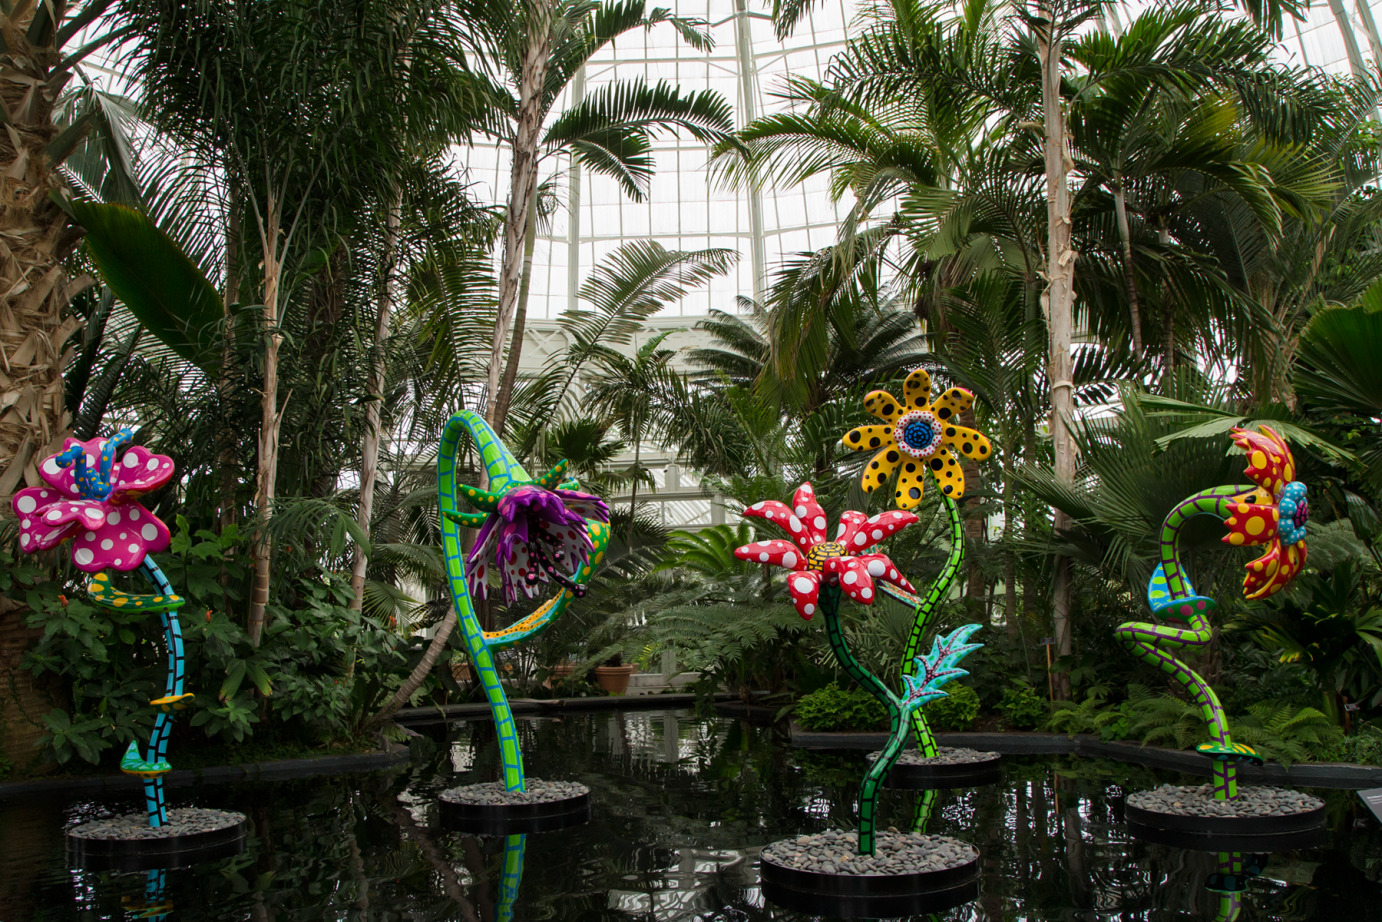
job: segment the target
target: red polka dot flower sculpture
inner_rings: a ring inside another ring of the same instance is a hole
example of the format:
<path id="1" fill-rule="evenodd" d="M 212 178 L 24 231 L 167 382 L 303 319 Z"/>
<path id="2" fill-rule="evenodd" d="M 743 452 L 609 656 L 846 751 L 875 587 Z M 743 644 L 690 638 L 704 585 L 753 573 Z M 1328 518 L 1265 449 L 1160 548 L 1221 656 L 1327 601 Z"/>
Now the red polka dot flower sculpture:
<path id="1" fill-rule="evenodd" d="M 1234 443 L 1247 453 L 1249 463 L 1244 473 L 1258 488 L 1230 498 L 1230 516 L 1224 520 L 1230 533 L 1222 540 L 1236 546 L 1267 545 L 1264 554 L 1247 564 L 1243 590 L 1247 599 L 1254 600 L 1269 597 L 1289 583 L 1304 567 L 1307 557 L 1304 541 L 1309 514 L 1306 484 L 1294 480 L 1295 466 L 1289 446 L 1272 430 L 1264 426 L 1262 433 L 1239 429 L 1233 432 Z"/>
<path id="2" fill-rule="evenodd" d="M 791 540 L 775 539 L 751 543 L 735 550 L 738 559 L 765 563 L 793 571 L 788 580 L 789 590 L 798 613 L 809 620 L 821 606 L 820 591 L 823 584 L 833 585 L 856 602 L 872 604 L 875 598 L 875 579 L 892 584 L 910 592 L 912 587 L 886 555 L 865 553 L 879 542 L 918 520 L 911 512 L 890 511 L 871 517 L 855 511 L 847 511 L 842 514 L 835 541 L 828 540 L 826 517 L 814 494 L 811 483 L 800 485 L 794 496 L 794 510 L 777 501 L 764 501 L 753 504 L 742 514 L 774 522 L 791 536 Z"/>

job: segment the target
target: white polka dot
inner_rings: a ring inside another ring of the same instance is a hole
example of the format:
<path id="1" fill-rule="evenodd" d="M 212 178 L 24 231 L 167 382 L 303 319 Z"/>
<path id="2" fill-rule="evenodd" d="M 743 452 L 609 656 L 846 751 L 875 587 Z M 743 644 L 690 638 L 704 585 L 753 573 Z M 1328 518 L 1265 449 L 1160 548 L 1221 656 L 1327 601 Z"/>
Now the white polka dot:
<path id="1" fill-rule="evenodd" d="M 842 578 L 843 582 L 848 585 L 852 585 L 858 581 L 858 576 L 856 572 L 852 571 L 847 571 Z"/>
<path id="2" fill-rule="evenodd" d="M 763 502 L 759 502 L 752 505 L 751 508 L 754 510 L 762 510 L 766 504 Z"/>
<path id="3" fill-rule="evenodd" d="M 147 523 L 140 529 L 140 533 L 146 541 L 152 541 L 156 539 L 158 535 L 158 529 L 151 523 Z"/>
<path id="4" fill-rule="evenodd" d="M 879 515 L 873 515 L 875 516 L 870 516 L 867 520 L 868 523 L 873 524 L 878 522 L 881 516 Z"/>
<path id="5" fill-rule="evenodd" d="M 134 467 L 138 465 L 138 457 L 132 452 L 128 452 L 124 458 L 123 465 L 127 467 Z"/>
<path id="6" fill-rule="evenodd" d="M 842 536 L 843 536 L 846 530 L 846 526 L 843 522 L 838 525 L 836 536 L 837 540 Z"/>
<path id="7" fill-rule="evenodd" d="M 54 458 L 50 458 L 43 463 L 43 470 L 52 475 L 57 475 L 61 471 Z"/>
<path id="8" fill-rule="evenodd" d="M 769 555 L 766 551 L 759 554 L 759 558 L 760 562 L 766 563 L 769 559 Z"/>
<path id="9" fill-rule="evenodd" d="M 873 540 L 881 540 L 884 536 L 884 531 L 876 529 L 871 533 Z"/>
<path id="10" fill-rule="evenodd" d="M 795 517 L 789 518 L 789 528 L 794 532 L 800 532 L 803 527 L 801 521 Z"/>
<path id="11" fill-rule="evenodd" d="M 96 537 L 94 532 L 88 531 L 84 536 L 84 540 L 87 542 L 94 542 Z"/>
<path id="12" fill-rule="evenodd" d="M 889 573 L 890 578 L 894 579 L 894 580 L 898 579 L 898 572 L 892 569 Z"/>
<path id="13" fill-rule="evenodd" d="M 864 533 L 860 533 L 855 536 L 854 543 L 857 545 L 862 546 L 867 543 L 867 537 Z"/>
<path id="14" fill-rule="evenodd" d="M 868 562 L 867 569 L 871 576 L 876 577 L 882 576 L 886 569 L 885 565 L 879 560 L 873 560 Z"/>
<path id="15" fill-rule="evenodd" d="M 125 540 L 127 537 L 127 533 L 123 531 L 119 533 L 118 538 L 121 540 Z"/>
<path id="16" fill-rule="evenodd" d="M 53 509 L 45 514 L 44 519 L 48 522 L 55 523 L 60 519 L 62 514 L 60 510 Z"/>
<path id="17" fill-rule="evenodd" d="M 821 531 L 825 531 L 827 527 L 827 522 L 824 516 L 817 516 L 813 523 L 816 528 Z"/>
<path id="18" fill-rule="evenodd" d="M 112 511 L 107 516 L 106 520 L 109 525 L 118 525 L 121 521 L 121 514 L 117 511 Z"/>
<path id="19" fill-rule="evenodd" d="M 770 510 L 766 512 L 765 517 L 769 519 L 774 519 L 774 512 Z"/>
<path id="20" fill-rule="evenodd" d="M 803 505 L 797 505 L 794 511 L 797 516 L 804 519 L 807 515 L 807 508 Z"/>
<path id="21" fill-rule="evenodd" d="M 146 462 L 146 466 L 148 470 L 153 471 L 159 467 L 159 461 L 155 458 L 151 458 Z"/>
<path id="22" fill-rule="evenodd" d="M 78 548 L 74 554 L 74 558 L 78 564 L 85 565 L 90 564 L 95 557 L 90 550 L 85 548 Z"/>
<path id="23" fill-rule="evenodd" d="M 811 580 L 804 578 L 799 578 L 794 581 L 794 588 L 800 593 L 807 593 L 813 590 L 813 583 Z"/>
<path id="24" fill-rule="evenodd" d="M 39 497 L 45 499 L 49 496 L 48 491 L 44 490 L 40 490 Z"/>
<path id="25" fill-rule="evenodd" d="M 26 518 L 21 521 L 21 529 L 29 529 L 32 523 L 30 519 Z"/>
<path id="26" fill-rule="evenodd" d="M 802 610 L 804 614 L 809 615 L 814 614 L 815 608 L 814 604 L 807 603 L 803 606 Z"/>
<path id="27" fill-rule="evenodd" d="M 109 539 L 105 539 L 101 541 L 101 548 L 104 550 L 111 550 L 113 547 L 113 541 Z"/>
<path id="28" fill-rule="evenodd" d="M 99 523 L 101 520 L 101 514 L 98 510 L 92 509 L 84 509 L 84 514 L 88 519 Z"/>
<path id="29" fill-rule="evenodd" d="M 28 533 L 21 535 L 20 542 L 21 540 L 21 545 L 27 547 L 31 540 L 31 536 Z"/>
<path id="30" fill-rule="evenodd" d="M 130 544 L 127 549 L 132 553 L 139 553 L 139 546 L 134 544 Z"/>
<path id="31" fill-rule="evenodd" d="M 31 495 L 20 496 L 16 503 L 16 507 L 20 513 L 32 513 L 36 508 L 37 504 L 35 498 Z"/>
<path id="32" fill-rule="evenodd" d="M 117 566 L 121 565 L 123 561 L 122 560 L 121 558 L 115 558 L 114 563 Z"/>
<path id="33" fill-rule="evenodd" d="M 794 568 L 799 559 L 796 554 L 792 552 L 788 552 L 783 555 L 782 564 L 785 568 Z"/>
<path id="34" fill-rule="evenodd" d="M 131 509 L 129 512 L 129 516 L 131 520 L 138 520 L 140 517 L 140 513 L 138 509 Z"/>
<path id="35" fill-rule="evenodd" d="M 861 591 L 861 596 L 865 599 L 871 598 L 873 594 L 872 588 L 864 587 Z"/>
<path id="36" fill-rule="evenodd" d="M 85 455 L 85 459 L 88 469 L 92 469 L 96 467 L 96 463 L 95 458 L 89 453 Z"/>

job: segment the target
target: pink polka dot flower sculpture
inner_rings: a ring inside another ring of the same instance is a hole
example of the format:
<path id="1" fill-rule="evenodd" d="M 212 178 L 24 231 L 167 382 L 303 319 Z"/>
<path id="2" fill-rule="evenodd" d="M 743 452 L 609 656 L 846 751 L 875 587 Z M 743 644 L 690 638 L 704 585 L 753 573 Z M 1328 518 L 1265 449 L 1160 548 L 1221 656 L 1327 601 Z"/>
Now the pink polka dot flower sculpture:
<path id="1" fill-rule="evenodd" d="M 911 512 L 890 511 L 871 517 L 855 511 L 842 513 L 835 540 L 828 540 L 825 512 L 817 501 L 810 483 L 804 483 L 795 492 L 793 509 L 778 501 L 764 501 L 753 504 L 742 515 L 772 521 L 787 532 L 791 540 L 774 539 L 756 542 L 737 548 L 735 554 L 740 559 L 765 563 L 792 571 L 788 579 L 788 587 L 797 611 L 804 619 L 810 619 L 820 607 L 820 589 L 824 582 L 836 586 L 854 601 L 871 605 L 875 598 L 875 579 L 890 583 L 910 592 L 915 590 L 887 556 L 881 553 L 865 553 L 878 543 L 918 520 Z"/>
<path id="2" fill-rule="evenodd" d="M 156 829 L 168 824 L 162 777 L 172 768 L 166 758 L 173 712 L 184 709 L 193 695 L 184 691 L 184 650 L 177 613 L 183 602 L 149 554 L 167 549 L 171 538 L 166 525 L 136 500 L 140 496 L 165 485 L 174 473 L 173 461 L 139 446 L 126 448 L 133 435 L 126 428 L 108 439 L 68 440 L 62 452 L 45 460 L 39 469 L 47 485 L 20 490 L 11 501 L 20 526 L 19 545 L 28 554 L 50 549 L 72 539 L 72 560 L 79 569 L 94 574 L 87 587 L 92 603 L 114 611 L 141 611 L 160 614 L 168 660 L 165 694 L 149 703 L 159 711 L 147 748 L 142 754 L 136 741 L 131 741 L 121 761 L 121 771 L 144 779 L 149 826 Z M 117 589 L 103 570 L 131 571 L 138 568 L 155 587 L 155 595 L 137 595 Z"/>
<path id="3" fill-rule="evenodd" d="M 132 436 L 127 429 L 110 438 L 85 441 L 68 439 L 62 452 L 44 461 L 39 471 L 48 485 L 18 490 L 11 503 L 19 522 L 19 542 L 23 551 L 31 553 L 49 549 L 72 538 L 72 560 L 77 567 L 92 574 L 111 567 L 124 572 L 138 568 L 148 554 L 165 550 L 171 541 L 167 527 L 136 500 L 140 496 L 164 485 L 174 473 L 173 461 L 137 445 L 121 452 Z"/>

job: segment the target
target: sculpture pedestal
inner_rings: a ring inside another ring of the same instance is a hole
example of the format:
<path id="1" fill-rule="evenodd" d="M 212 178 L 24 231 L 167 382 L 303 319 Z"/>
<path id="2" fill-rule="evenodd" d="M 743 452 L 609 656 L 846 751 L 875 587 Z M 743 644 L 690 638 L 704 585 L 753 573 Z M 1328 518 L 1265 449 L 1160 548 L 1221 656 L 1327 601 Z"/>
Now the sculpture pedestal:
<path id="1" fill-rule="evenodd" d="M 884 786 L 893 789 L 918 790 L 972 787 L 996 783 L 1001 780 L 1001 754 L 994 752 L 981 752 L 964 748 L 938 747 L 938 755 L 934 757 L 922 756 L 918 750 L 905 750 L 885 778 Z M 871 764 L 881 753 L 873 752 L 866 757 Z"/>
<path id="2" fill-rule="evenodd" d="M 75 868 L 132 872 L 182 867 L 236 855 L 245 850 L 248 826 L 245 815 L 235 812 L 197 808 L 168 809 L 168 824 L 157 829 L 149 828 L 146 814 L 134 814 L 89 822 L 66 830 L 66 847 L 69 866 Z"/>
<path id="3" fill-rule="evenodd" d="M 1238 798 L 1228 801 L 1212 799 L 1213 785 L 1163 786 L 1154 790 L 1135 793 L 1127 798 L 1125 816 L 1132 835 L 1155 843 L 1198 850 L 1268 852 L 1307 847 L 1322 843 L 1324 836 L 1325 809 L 1323 801 L 1310 795 L 1284 789 L 1260 787 L 1242 787 Z"/>
<path id="4" fill-rule="evenodd" d="M 764 849 L 760 857 L 760 879 L 764 897 L 785 908 L 818 916 L 857 917 L 895 917 L 942 911 L 973 900 L 978 894 L 979 851 L 964 841 L 945 836 L 886 832 L 878 834 L 875 856 L 857 855 L 857 833 L 831 832 L 779 841 Z"/>
<path id="5" fill-rule="evenodd" d="M 527 779 L 524 792 L 508 792 L 500 782 L 483 783 L 453 788 L 442 792 L 439 798 L 440 819 L 444 829 L 481 835 L 503 835 L 556 830 L 587 822 L 590 818 L 589 788 L 576 782 L 546 782 L 539 779 Z"/>

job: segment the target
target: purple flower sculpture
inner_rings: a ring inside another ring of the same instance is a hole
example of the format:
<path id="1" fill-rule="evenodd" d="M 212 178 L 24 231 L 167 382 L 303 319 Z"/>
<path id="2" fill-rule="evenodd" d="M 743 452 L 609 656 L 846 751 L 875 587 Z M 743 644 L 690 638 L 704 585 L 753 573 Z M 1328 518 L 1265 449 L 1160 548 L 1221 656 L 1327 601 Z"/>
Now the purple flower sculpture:
<path id="1" fill-rule="evenodd" d="M 575 580 L 595 549 L 586 521 L 609 523 L 609 508 L 598 497 L 573 490 L 545 488 L 533 483 L 521 483 L 502 494 L 482 526 L 466 565 L 466 577 L 472 595 L 485 599 L 488 588 L 488 572 L 491 567 L 499 571 L 505 599 L 509 603 L 516 601 L 519 585 L 528 598 L 535 595 L 541 582 L 553 582 L 581 597 L 586 589 Z"/>

